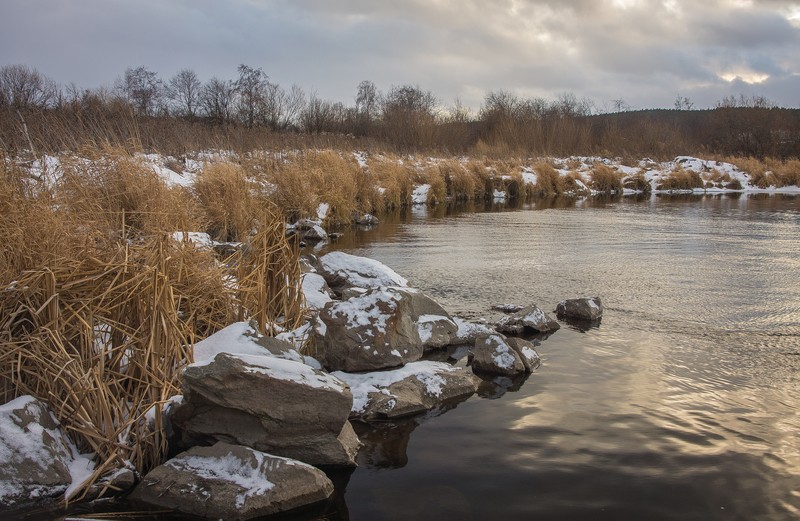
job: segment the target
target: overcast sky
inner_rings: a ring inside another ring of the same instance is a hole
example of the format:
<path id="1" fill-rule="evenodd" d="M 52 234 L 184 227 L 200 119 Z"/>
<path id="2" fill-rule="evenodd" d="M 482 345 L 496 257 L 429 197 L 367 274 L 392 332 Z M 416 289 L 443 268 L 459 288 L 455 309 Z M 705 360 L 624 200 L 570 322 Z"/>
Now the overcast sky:
<path id="1" fill-rule="evenodd" d="M 599 110 L 613 108 L 613 100 L 622 99 L 633 108 L 672 107 L 677 96 L 689 97 L 697 108 L 706 108 L 728 94 L 763 95 L 781 106 L 800 107 L 800 1 L 766 0 L 210 0 L 3 0 L 0 9 L 0 65 L 20 63 L 33 66 L 62 84 L 73 82 L 82 88 L 110 85 L 127 67 L 145 65 L 166 80 L 181 68 L 193 68 L 203 81 L 213 76 L 232 80 L 240 63 L 262 68 L 272 80 L 288 88 L 293 82 L 323 98 L 353 104 L 358 82 L 368 79 L 384 92 L 394 85 L 413 84 L 432 91 L 445 107 L 458 97 L 464 105 L 478 109 L 487 91 L 504 89 L 520 95 L 554 98 L 565 91 L 594 101 Z"/>

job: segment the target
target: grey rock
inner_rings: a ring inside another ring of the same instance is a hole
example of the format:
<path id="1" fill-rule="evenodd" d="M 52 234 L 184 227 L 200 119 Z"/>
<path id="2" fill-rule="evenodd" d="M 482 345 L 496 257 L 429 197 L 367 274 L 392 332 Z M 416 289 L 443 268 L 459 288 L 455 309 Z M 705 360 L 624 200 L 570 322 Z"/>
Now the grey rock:
<path id="1" fill-rule="evenodd" d="M 337 372 L 334 375 L 347 382 L 354 391 L 354 402 L 352 416 L 364 421 L 392 419 L 420 414 L 441 407 L 452 402 L 464 400 L 476 392 L 480 380 L 467 368 L 453 366 L 443 362 L 419 361 L 408 364 L 400 369 L 357 374 Z"/>
<path id="2" fill-rule="evenodd" d="M 557 304 L 556 311 L 557 316 L 569 319 L 588 321 L 596 321 L 601 319 L 603 312 L 603 306 L 600 297 L 591 297 L 589 298 L 580 298 L 563 300 Z"/>
<path id="3" fill-rule="evenodd" d="M 320 470 L 300 462 L 267 454 L 240 446 L 220 442 L 210 447 L 195 447 L 149 472 L 131 495 L 131 499 L 155 506 L 209 519 L 246 520 L 287 511 L 328 499 L 334 490 L 333 484 Z"/>
<path id="4" fill-rule="evenodd" d="M 387 266 L 373 259 L 351 255 L 343 252 L 335 251 L 320 257 L 320 273 L 324 276 L 330 287 L 339 290 L 346 287 L 375 288 L 394 286 L 395 287 L 407 287 L 407 281 Z"/>
<path id="5" fill-rule="evenodd" d="M 548 333 L 558 330 L 560 327 L 559 323 L 535 305 L 531 305 L 511 315 L 506 316 L 500 319 L 497 323 L 497 330 L 502 333 L 513 335 L 520 335 L 529 332 Z"/>
<path id="6" fill-rule="evenodd" d="M 359 443 L 347 421 L 352 405 L 352 395 L 347 385 L 337 378 L 299 362 L 266 356 L 220 354 L 211 361 L 188 366 L 182 376 L 184 397 L 182 403 L 173 410 L 171 418 L 173 425 L 180 429 L 184 444 L 189 445 L 217 440 L 239 444 L 281 456 L 297 459 L 313 465 L 353 466 Z"/>
<path id="7" fill-rule="evenodd" d="M 355 221 L 357 225 L 364 226 L 372 226 L 376 225 L 380 222 L 378 218 L 371 214 L 367 213 L 368 214 L 364 214 Z"/>
<path id="8" fill-rule="evenodd" d="M 424 348 L 440 348 L 451 344 L 454 336 L 458 330 L 458 326 L 448 312 L 432 298 L 419 290 L 409 288 L 397 289 L 409 297 L 411 309 L 412 320 L 416 323 Z"/>
<path id="9" fill-rule="evenodd" d="M 499 334 L 480 335 L 475 343 L 473 350 L 472 368 L 476 372 L 495 375 L 512 376 L 526 372 L 525 364 L 516 350 L 509 344 L 504 336 Z"/>
<path id="10" fill-rule="evenodd" d="M 420 359 L 423 353 L 423 346 L 415 323 L 412 318 L 410 299 L 404 293 L 388 288 L 370 290 L 362 295 L 340 302 L 331 302 L 320 311 L 314 331 L 317 352 L 325 368 L 331 371 L 371 371 L 399 366 Z"/>
<path id="11" fill-rule="evenodd" d="M 308 241 L 316 242 L 325 240 L 328 238 L 328 234 L 326 232 L 321 226 L 316 225 L 311 228 L 305 231 L 302 236 L 303 240 Z"/>
<path id="12" fill-rule="evenodd" d="M 511 348 L 518 354 L 525 367 L 526 373 L 531 373 L 541 365 L 541 358 L 535 349 L 535 347 L 531 342 L 518 338 L 512 337 L 505 340 Z"/>
<path id="13" fill-rule="evenodd" d="M 28 502 L 34 498 L 52 497 L 62 494 L 72 482 L 69 466 L 77 455 L 76 449 L 63 432 L 58 422 L 44 403 L 30 396 L 22 396 L 0 407 L 0 505 L 6 506 Z"/>

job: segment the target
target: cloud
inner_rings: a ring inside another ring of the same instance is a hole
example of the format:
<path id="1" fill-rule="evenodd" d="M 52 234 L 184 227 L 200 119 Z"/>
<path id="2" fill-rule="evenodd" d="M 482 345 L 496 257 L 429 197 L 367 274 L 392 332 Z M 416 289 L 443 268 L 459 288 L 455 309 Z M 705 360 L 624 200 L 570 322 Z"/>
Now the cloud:
<path id="1" fill-rule="evenodd" d="M 183 67 L 194 68 L 202 78 L 232 78 L 239 63 L 262 67 L 274 81 L 287 85 L 296 83 L 322 97 L 351 103 L 359 80 L 370 79 L 385 91 L 392 85 L 411 83 L 432 91 L 446 104 L 457 97 L 476 109 L 487 91 L 497 89 L 552 98 L 565 91 L 594 98 L 599 104 L 622 97 L 638 107 L 669 106 L 678 94 L 708 98 L 727 95 L 730 88 L 757 87 L 773 93 L 783 105 L 798 105 L 789 88 L 800 69 L 800 3 L 780 0 L 711 0 L 704 2 L 681 0 L 411 0 L 388 2 L 365 0 L 234 0 L 222 3 L 212 0 L 59 0 L 5 0 L 6 29 L 0 35 L 0 64 L 27 63 L 62 82 L 72 81 L 88 87 L 111 83 L 128 66 L 145 65 L 167 78 Z M 731 80 L 738 76 L 744 80 L 761 79 L 761 83 L 743 84 Z"/>

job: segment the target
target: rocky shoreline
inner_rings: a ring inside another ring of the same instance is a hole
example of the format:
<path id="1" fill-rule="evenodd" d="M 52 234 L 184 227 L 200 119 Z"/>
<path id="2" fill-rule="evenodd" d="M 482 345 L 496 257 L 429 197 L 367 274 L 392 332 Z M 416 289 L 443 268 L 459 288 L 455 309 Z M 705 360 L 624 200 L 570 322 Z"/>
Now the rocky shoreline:
<path id="1" fill-rule="evenodd" d="M 123 468 L 116 480 L 95 485 L 129 493 L 129 500 L 210 519 L 249 519 L 291 510 L 328 499 L 335 489 L 324 470 L 354 467 L 361 442 L 352 423 L 378 426 L 388 421 L 439 414 L 474 395 L 498 397 L 542 364 L 534 344 L 521 337 L 557 331 L 560 323 L 535 305 L 503 307 L 508 314 L 492 327 L 451 316 L 434 299 L 409 285 L 407 280 L 378 261 L 334 251 L 321 257 L 303 257 L 303 289 L 309 309 L 308 322 L 275 338 L 263 336 L 248 321 L 232 324 L 194 346 L 194 363 L 186 367 L 181 376 L 182 396 L 171 398 L 157 419 L 154 414 L 146 420 L 165 424 L 174 457 L 141 477 Z M 8 507 L 66 493 L 92 471 L 90 462 L 71 445 L 44 403 L 22 397 L 0 408 L 0 454 L 11 454 L 0 478 L 0 502 Z M 553 311 L 561 320 L 598 323 L 604 310 L 598 297 L 564 300 Z"/>

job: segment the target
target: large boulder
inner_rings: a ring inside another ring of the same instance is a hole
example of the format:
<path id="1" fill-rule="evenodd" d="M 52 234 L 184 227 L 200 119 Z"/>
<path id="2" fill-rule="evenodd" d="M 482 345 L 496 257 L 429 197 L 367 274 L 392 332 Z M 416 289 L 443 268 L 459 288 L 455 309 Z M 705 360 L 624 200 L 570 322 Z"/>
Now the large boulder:
<path id="1" fill-rule="evenodd" d="M 324 276 L 329 285 L 333 288 L 339 290 L 347 287 L 376 288 L 392 286 L 403 287 L 407 286 L 407 280 L 399 275 L 390 268 L 376 260 L 352 255 L 337 251 L 320 257 L 320 274 Z"/>
<path id="2" fill-rule="evenodd" d="M 458 330 L 458 326 L 448 312 L 432 298 L 419 290 L 410 288 L 397 289 L 409 298 L 412 318 L 417 325 L 418 332 L 423 344 L 424 348 L 440 348 L 451 344 L 454 336 Z"/>
<path id="3" fill-rule="evenodd" d="M 172 423 L 181 431 L 184 443 L 188 445 L 218 441 L 234 443 L 281 456 L 297 459 L 313 465 L 353 466 L 359 442 L 347 420 L 352 406 L 352 395 L 346 383 L 331 375 L 298 362 L 268 356 L 236 355 L 221 352 L 213 360 L 192 364 L 182 374 L 184 401 L 172 412 Z"/>
<path id="4" fill-rule="evenodd" d="M 0 406 L 0 505 L 9 506 L 47 497 L 53 497 L 69 492 L 72 485 L 79 485 L 90 476 L 95 468 L 89 455 L 81 455 L 62 430 L 59 423 L 44 403 L 31 396 L 23 396 Z"/>
<path id="5" fill-rule="evenodd" d="M 559 323 L 535 305 L 531 305 L 513 314 L 504 317 L 499 320 L 496 325 L 496 329 L 502 333 L 512 335 L 521 335 L 527 333 L 548 333 L 558 330 L 560 327 Z"/>
<path id="6" fill-rule="evenodd" d="M 179 455 L 149 472 L 131 495 L 131 499 L 144 502 L 151 505 L 209 519 L 245 520 L 283 512 L 325 500 L 332 494 L 334 487 L 322 471 L 311 466 L 291 459 L 278 457 L 241 446 L 219 442 L 209 447 L 195 447 Z"/>
<path id="7" fill-rule="evenodd" d="M 603 307 L 600 297 L 585 298 L 567 299 L 562 301 L 557 304 L 556 311 L 557 316 L 561 318 L 591 322 L 600 320 L 603 313 Z"/>
<path id="8" fill-rule="evenodd" d="M 419 361 L 408 364 L 399 369 L 358 374 L 339 372 L 333 374 L 350 385 L 354 397 L 352 415 L 365 421 L 391 419 L 414 415 L 425 412 L 450 402 L 463 400 L 475 393 L 480 380 L 466 368 L 456 367 L 443 362 Z"/>
<path id="9" fill-rule="evenodd" d="M 195 344 L 193 353 L 195 363 L 202 362 L 210 362 L 220 353 L 266 356 L 272 356 L 278 358 L 300 362 L 318 369 L 322 368 L 320 363 L 312 357 L 300 354 L 292 344 L 284 340 L 266 336 L 260 333 L 254 323 L 248 322 L 236 322 L 226 327 L 214 334 Z"/>
<path id="10" fill-rule="evenodd" d="M 372 289 L 361 295 L 342 301 L 328 303 L 318 316 L 314 336 L 318 354 L 325 368 L 331 371 L 341 370 L 351 372 L 376 370 L 395 367 L 420 359 L 423 353 L 423 347 L 417 327 L 412 318 L 410 298 L 404 293 L 390 288 Z"/>

